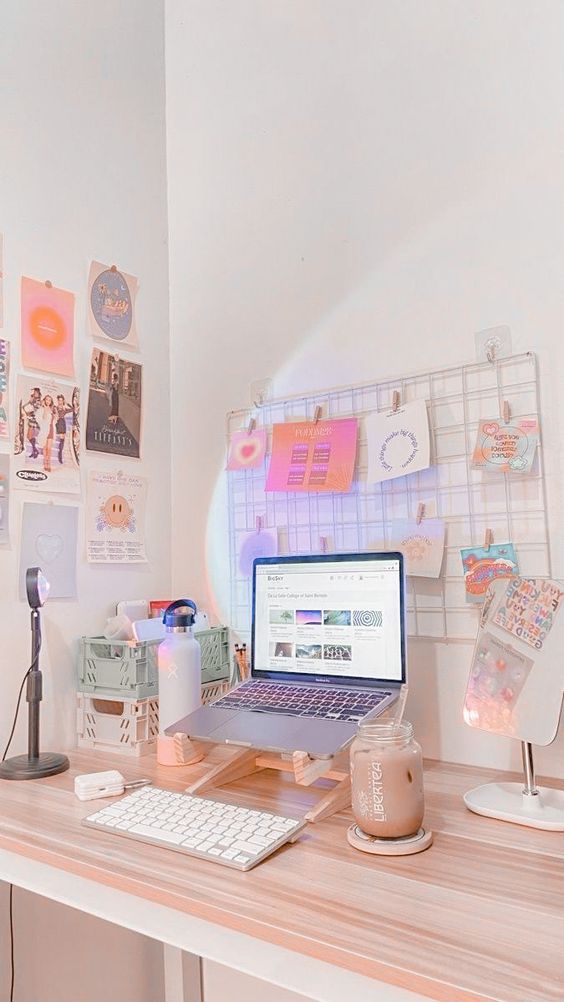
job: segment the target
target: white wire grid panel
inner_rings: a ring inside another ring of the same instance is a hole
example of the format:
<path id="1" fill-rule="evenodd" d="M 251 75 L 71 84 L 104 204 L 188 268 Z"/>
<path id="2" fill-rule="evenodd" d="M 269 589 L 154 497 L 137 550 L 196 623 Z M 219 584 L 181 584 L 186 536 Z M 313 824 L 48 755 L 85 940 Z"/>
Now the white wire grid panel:
<path id="1" fill-rule="evenodd" d="M 231 412 L 227 419 L 227 434 L 247 427 L 252 416 L 269 431 L 266 460 L 258 469 L 228 472 L 229 540 L 231 579 L 231 627 L 243 638 L 250 634 L 251 580 L 240 572 L 239 557 L 242 544 L 261 517 L 264 528 L 277 528 L 279 554 L 305 554 L 323 551 L 356 552 L 385 549 L 390 540 L 393 520 L 416 517 L 419 502 L 425 502 L 446 524 L 446 547 L 441 576 L 438 580 L 409 577 L 407 591 L 408 633 L 415 638 L 437 640 L 470 640 L 476 636 L 479 607 L 466 603 L 460 547 L 483 545 L 487 528 L 492 531 L 494 543 L 514 542 L 522 576 L 550 577 L 551 572 L 541 443 L 530 474 L 488 474 L 470 467 L 479 420 L 500 418 L 505 400 L 509 405 L 511 418 L 540 417 L 537 363 L 533 352 L 488 362 L 479 362 L 386 381 L 345 387 L 266 402 L 256 409 Z M 349 494 L 301 493 L 264 493 L 270 454 L 272 424 L 313 418 L 317 405 L 322 406 L 322 419 L 355 416 L 359 418 L 359 442 L 354 482 Z M 372 412 L 390 409 L 394 390 L 400 391 L 402 404 L 423 397 L 427 400 L 431 438 L 431 468 L 377 485 L 367 482 L 367 442 L 363 418 Z"/>

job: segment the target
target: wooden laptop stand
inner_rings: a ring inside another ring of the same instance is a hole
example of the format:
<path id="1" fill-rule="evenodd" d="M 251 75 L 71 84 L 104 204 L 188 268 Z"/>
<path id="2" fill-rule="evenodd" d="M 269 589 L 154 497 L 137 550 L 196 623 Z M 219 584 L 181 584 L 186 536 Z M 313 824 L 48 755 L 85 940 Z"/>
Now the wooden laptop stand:
<path id="1" fill-rule="evenodd" d="M 315 822 L 321 820 L 350 805 L 351 801 L 351 788 L 348 761 L 348 749 L 329 759 L 312 759 L 306 752 L 298 751 L 288 755 L 262 752 L 256 749 L 241 748 L 236 750 L 230 760 L 212 766 L 203 776 L 187 787 L 187 793 L 202 794 L 216 787 L 228 784 L 266 768 L 293 774 L 295 782 L 302 786 L 311 786 L 317 779 L 328 779 L 336 783 L 305 815 L 306 821 Z M 174 739 L 184 764 L 196 763 L 204 757 L 201 751 L 184 735 L 177 734 Z"/>

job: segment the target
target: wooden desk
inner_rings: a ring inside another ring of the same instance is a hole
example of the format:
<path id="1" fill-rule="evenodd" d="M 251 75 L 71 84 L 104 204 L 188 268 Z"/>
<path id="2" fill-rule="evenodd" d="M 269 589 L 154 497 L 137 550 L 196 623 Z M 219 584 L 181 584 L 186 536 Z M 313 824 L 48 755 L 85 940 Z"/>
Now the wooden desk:
<path id="1" fill-rule="evenodd" d="M 564 839 L 561 834 L 532 830 L 472 815 L 461 802 L 463 791 L 501 775 L 490 771 L 430 762 L 426 769 L 427 825 L 435 831 L 435 844 L 423 854 L 401 859 L 364 856 L 347 845 L 345 835 L 349 811 L 307 828 L 300 841 L 246 874 L 161 849 L 82 828 L 79 821 L 97 805 L 77 802 L 72 791 L 75 774 L 118 767 L 132 778 L 148 775 L 160 786 L 181 790 L 203 765 L 178 770 L 159 768 L 152 759 L 135 760 L 77 751 L 71 755 L 71 772 L 39 782 L 0 782 L 0 878 L 171 944 L 326 1002 L 401 1002 L 423 996 L 445 1002 L 493 999 L 509 1002 L 561 1002 L 564 997 Z M 266 771 L 215 792 L 219 799 L 302 813 L 318 797 L 316 790 L 298 787 L 281 775 Z M 220 747 L 212 753 L 217 760 L 230 752 Z"/>

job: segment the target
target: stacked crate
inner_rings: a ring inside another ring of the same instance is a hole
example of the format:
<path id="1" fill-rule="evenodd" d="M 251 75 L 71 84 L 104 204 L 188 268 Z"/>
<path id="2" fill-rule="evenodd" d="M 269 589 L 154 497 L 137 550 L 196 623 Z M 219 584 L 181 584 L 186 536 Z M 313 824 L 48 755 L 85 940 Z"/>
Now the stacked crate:
<path id="1" fill-rule="evenodd" d="M 157 652 L 160 641 L 109 641 L 102 637 L 83 637 L 80 642 L 77 685 L 77 733 L 79 746 L 109 751 L 118 751 L 135 756 L 144 755 L 154 750 L 158 733 L 158 673 Z M 229 631 L 224 627 L 216 627 L 196 634 L 202 653 L 202 703 L 208 702 L 229 689 L 230 682 Z"/>

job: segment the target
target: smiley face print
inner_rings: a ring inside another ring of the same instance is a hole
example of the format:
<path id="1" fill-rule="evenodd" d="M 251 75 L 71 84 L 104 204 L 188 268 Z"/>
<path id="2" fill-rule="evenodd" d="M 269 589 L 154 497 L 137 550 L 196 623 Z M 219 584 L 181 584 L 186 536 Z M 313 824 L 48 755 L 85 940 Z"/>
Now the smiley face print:
<path id="1" fill-rule="evenodd" d="M 98 527 L 99 531 L 106 529 L 117 529 L 123 531 L 135 531 L 135 517 L 133 508 L 129 501 L 122 495 L 112 494 L 100 508 L 100 514 L 98 520 Z"/>

